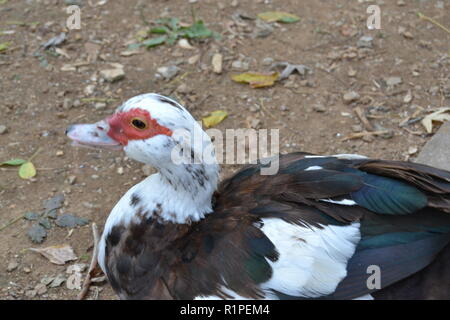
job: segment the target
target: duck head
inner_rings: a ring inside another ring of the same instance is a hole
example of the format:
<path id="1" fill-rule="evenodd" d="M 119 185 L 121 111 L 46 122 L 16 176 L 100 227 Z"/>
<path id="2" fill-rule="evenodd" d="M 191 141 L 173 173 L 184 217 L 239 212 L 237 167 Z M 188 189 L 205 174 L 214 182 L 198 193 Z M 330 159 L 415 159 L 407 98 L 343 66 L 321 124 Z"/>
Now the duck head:
<path id="1" fill-rule="evenodd" d="M 154 93 L 140 95 L 130 99 L 120 106 L 112 116 L 93 124 L 78 124 L 69 126 L 66 132 L 67 136 L 73 141 L 74 145 L 113 150 L 123 150 L 131 158 L 153 166 L 158 169 L 167 169 L 173 165 L 200 163 L 216 165 L 213 145 L 209 137 L 186 109 L 174 100 Z"/>

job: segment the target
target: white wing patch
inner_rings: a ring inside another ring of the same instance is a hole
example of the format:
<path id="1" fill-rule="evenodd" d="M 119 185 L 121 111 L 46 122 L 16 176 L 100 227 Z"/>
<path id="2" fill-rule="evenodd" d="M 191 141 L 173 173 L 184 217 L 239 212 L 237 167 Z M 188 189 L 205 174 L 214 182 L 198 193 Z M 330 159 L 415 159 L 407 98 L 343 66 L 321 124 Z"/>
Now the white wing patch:
<path id="1" fill-rule="evenodd" d="M 367 295 L 362 296 L 352 299 L 353 300 L 375 300 L 373 296 L 369 294 L 365 294 Z"/>
<path id="2" fill-rule="evenodd" d="M 308 228 L 292 224 L 276 218 L 263 219 L 264 224 L 261 229 L 274 244 L 279 252 L 279 259 L 274 262 L 267 260 L 273 270 L 272 278 L 260 286 L 267 294 L 272 289 L 288 295 L 299 297 L 317 297 L 332 294 L 341 280 L 347 275 L 347 263 L 354 253 L 356 246 L 360 239 L 359 222 L 346 226 L 325 226 L 321 229 L 312 226 Z"/>
<path id="3" fill-rule="evenodd" d="M 244 300 L 251 300 L 251 299 L 241 296 L 235 292 L 223 286 L 219 290 L 223 292 L 231 297 L 230 299 Z M 218 296 L 211 295 L 209 296 L 198 296 L 193 299 L 195 300 L 222 300 L 224 299 Z"/>
<path id="4" fill-rule="evenodd" d="M 350 199 L 337 200 L 325 199 L 318 199 L 321 201 L 327 202 L 335 204 L 351 206 L 356 205 L 356 202 Z"/>
<path id="5" fill-rule="evenodd" d="M 339 159 L 355 160 L 362 159 L 367 159 L 367 157 L 362 155 L 354 154 L 338 154 L 334 155 L 323 156 L 313 155 L 307 155 L 303 157 L 306 158 L 318 158 L 331 157 L 335 157 Z"/>
<path id="6" fill-rule="evenodd" d="M 323 167 L 319 166 L 311 166 L 307 168 L 303 171 L 319 170 L 323 169 Z"/>

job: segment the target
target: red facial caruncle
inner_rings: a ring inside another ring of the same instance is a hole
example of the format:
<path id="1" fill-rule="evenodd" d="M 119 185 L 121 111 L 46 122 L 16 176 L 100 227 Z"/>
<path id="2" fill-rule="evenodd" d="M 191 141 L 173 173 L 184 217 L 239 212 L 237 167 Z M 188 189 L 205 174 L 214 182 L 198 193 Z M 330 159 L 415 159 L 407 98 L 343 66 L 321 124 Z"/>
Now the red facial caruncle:
<path id="1" fill-rule="evenodd" d="M 150 113 L 144 109 L 135 108 L 125 112 L 119 112 L 106 119 L 110 127 L 108 132 L 108 136 L 117 141 L 122 145 L 126 146 L 130 140 L 140 140 L 147 139 L 160 134 L 171 136 L 173 131 L 161 125 L 154 119 L 152 119 Z"/>

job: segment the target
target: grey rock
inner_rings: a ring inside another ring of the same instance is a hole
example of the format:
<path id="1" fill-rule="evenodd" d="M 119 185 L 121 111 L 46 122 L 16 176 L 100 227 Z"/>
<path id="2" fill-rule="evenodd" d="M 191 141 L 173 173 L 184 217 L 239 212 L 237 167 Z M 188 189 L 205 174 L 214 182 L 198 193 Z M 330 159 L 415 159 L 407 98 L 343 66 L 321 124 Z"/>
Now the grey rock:
<path id="1" fill-rule="evenodd" d="M 249 68 L 249 64 L 247 62 L 239 61 L 241 60 L 236 60 L 232 62 L 232 69 L 236 71 L 247 71 Z"/>
<path id="2" fill-rule="evenodd" d="M 354 91 L 349 91 L 351 92 L 346 92 L 343 96 L 344 103 L 348 104 L 352 102 L 356 101 L 360 99 L 360 94 Z"/>
<path id="3" fill-rule="evenodd" d="M 111 82 L 115 82 L 120 80 L 124 78 L 125 76 L 125 71 L 121 68 L 115 68 L 113 69 L 108 69 L 102 70 L 101 69 L 100 74 L 106 81 Z"/>
<path id="4" fill-rule="evenodd" d="M 373 37 L 369 36 L 362 36 L 357 42 L 357 47 L 362 48 L 372 48 L 373 46 Z"/>
<path id="5" fill-rule="evenodd" d="M 268 66 L 272 65 L 272 64 L 274 61 L 274 59 L 269 57 L 267 57 L 263 59 L 262 62 L 263 65 Z"/>
<path id="6" fill-rule="evenodd" d="M 36 290 L 28 290 L 25 292 L 25 296 L 29 298 L 33 298 L 35 297 L 37 293 Z"/>
<path id="7" fill-rule="evenodd" d="M 19 265 L 17 261 L 12 261 L 8 264 L 7 268 L 7 272 L 11 272 L 17 269 Z"/>
<path id="8" fill-rule="evenodd" d="M 402 83 L 402 79 L 403 78 L 394 76 L 395 77 L 389 77 L 385 78 L 386 85 L 389 85 L 387 86 L 392 87 L 398 85 Z"/>
<path id="9" fill-rule="evenodd" d="M 180 68 L 174 65 L 169 65 L 171 66 L 164 66 L 157 69 L 157 72 L 166 80 L 170 80 L 176 76 L 179 73 L 180 69 Z"/>
<path id="10" fill-rule="evenodd" d="M 313 110 L 320 113 L 326 112 L 327 109 L 326 108 L 323 104 L 316 104 L 313 106 Z"/>
<path id="11" fill-rule="evenodd" d="M 72 99 L 68 98 L 65 98 L 63 102 L 63 109 L 67 109 L 66 110 L 71 108 L 73 106 Z"/>
<path id="12" fill-rule="evenodd" d="M 45 284 L 39 283 L 39 285 L 38 283 L 34 289 L 38 295 L 42 295 L 46 293 L 47 292 L 47 288 Z"/>
<path id="13" fill-rule="evenodd" d="M 49 285 L 52 288 L 61 286 L 66 280 L 66 279 L 65 275 L 60 273 L 60 274 L 57 275 Z"/>
<path id="14" fill-rule="evenodd" d="M 94 108 L 97 110 L 102 110 L 106 109 L 107 105 L 108 104 L 101 102 L 99 102 L 95 104 Z"/>
<path id="15" fill-rule="evenodd" d="M 54 281 L 56 277 L 52 276 L 45 276 L 40 280 L 40 284 L 41 283 L 47 286 L 48 285 L 53 281 Z"/>
<path id="16" fill-rule="evenodd" d="M 66 33 L 63 32 L 59 34 L 59 35 L 52 38 L 42 45 L 44 49 L 44 50 L 51 47 L 57 46 L 61 44 L 65 41 L 66 37 Z"/>
<path id="17" fill-rule="evenodd" d="M 4 134 L 7 133 L 8 129 L 5 125 L 0 125 L 0 134 Z"/>
<path id="18" fill-rule="evenodd" d="M 255 28 L 251 35 L 252 38 L 264 38 L 268 36 L 272 33 L 273 33 L 274 29 L 270 24 L 258 19 L 256 20 L 255 21 Z"/>
<path id="19" fill-rule="evenodd" d="M 70 185 L 74 185 L 76 181 L 77 177 L 73 175 L 69 176 L 67 179 L 67 183 Z"/>
<path id="20" fill-rule="evenodd" d="M 450 170 L 450 122 L 445 122 L 439 129 L 436 133 L 425 145 L 422 149 L 415 161 L 415 162 L 424 164 L 446 170 Z"/>

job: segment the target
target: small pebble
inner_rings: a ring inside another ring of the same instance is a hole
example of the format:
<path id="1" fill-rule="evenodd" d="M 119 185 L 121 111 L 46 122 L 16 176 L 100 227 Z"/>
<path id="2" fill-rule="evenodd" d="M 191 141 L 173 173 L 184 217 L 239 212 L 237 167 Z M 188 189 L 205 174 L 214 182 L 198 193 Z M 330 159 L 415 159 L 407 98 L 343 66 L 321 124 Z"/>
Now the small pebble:
<path id="1" fill-rule="evenodd" d="M 124 171 L 124 168 L 123 167 L 119 167 L 117 170 L 117 172 L 119 175 L 123 175 Z"/>
<path id="2" fill-rule="evenodd" d="M 8 130 L 6 126 L 4 125 L 0 125 L 0 134 L 4 134 L 7 133 Z"/>
<path id="3" fill-rule="evenodd" d="M 42 295 L 46 293 L 47 292 L 47 288 L 45 284 L 41 283 L 37 285 L 36 286 L 34 289 L 38 295 Z"/>
<path id="4" fill-rule="evenodd" d="M 408 153 L 409 155 L 413 155 L 413 154 L 417 153 L 418 149 L 417 147 L 409 147 L 408 149 Z"/>
<path id="5" fill-rule="evenodd" d="M 402 83 L 402 79 L 403 78 L 394 76 L 392 77 L 387 77 L 385 80 L 386 84 L 391 87 L 398 85 Z"/>
<path id="6" fill-rule="evenodd" d="M 372 48 L 373 46 L 373 37 L 369 36 L 362 36 L 358 41 L 357 43 L 357 47 L 360 48 Z"/>
<path id="7" fill-rule="evenodd" d="M 17 261 L 12 261 L 8 264 L 7 268 L 7 272 L 11 272 L 17 269 L 19 265 Z"/>
<path id="8" fill-rule="evenodd" d="M 326 111 L 326 107 L 322 104 L 317 104 L 313 106 L 313 110 L 317 112 L 322 113 Z"/>
<path id="9" fill-rule="evenodd" d="M 274 61 L 274 59 L 269 57 L 267 57 L 263 59 L 262 62 L 263 65 L 268 66 L 272 65 Z"/>
<path id="10" fill-rule="evenodd" d="M 67 183 L 70 185 L 74 185 L 76 181 L 77 177 L 73 175 L 69 176 L 67 179 Z"/>
<path id="11" fill-rule="evenodd" d="M 356 101 L 360 99 L 360 95 L 356 92 L 355 91 L 352 91 L 345 93 L 343 96 L 344 103 L 348 104 L 352 102 Z"/>
<path id="12" fill-rule="evenodd" d="M 33 298 L 35 297 L 37 293 L 36 290 L 28 290 L 25 292 L 25 296 L 29 298 Z"/>
<path id="13" fill-rule="evenodd" d="M 184 39 L 180 39 L 177 44 L 178 44 L 178 46 L 184 49 L 192 50 L 195 49 L 189 42 L 188 40 L 183 38 Z"/>
<path id="14" fill-rule="evenodd" d="M 217 53 L 213 55 L 212 60 L 213 72 L 217 74 L 220 74 L 222 71 L 222 66 L 223 56 L 219 53 Z"/>
<path id="15" fill-rule="evenodd" d="M 232 62 L 232 69 L 238 71 L 245 71 L 249 69 L 249 64 L 247 62 L 243 62 L 239 60 L 236 60 Z"/>
<path id="16" fill-rule="evenodd" d="M 179 73 L 180 69 L 179 67 L 172 65 L 170 66 L 166 66 L 158 68 L 157 71 L 165 80 L 170 80 L 176 76 Z"/>
<path id="17" fill-rule="evenodd" d="M 95 104 L 94 107 L 97 110 L 102 110 L 106 109 L 107 105 L 108 104 L 101 102 L 99 102 Z"/>
<path id="18" fill-rule="evenodd" d="M 111 82 L 115 82 L 120 80 L 124 78 L 125 77 L 125 73 L 122 65 L 122 68 L 118 67 L 121 65 L 117 64 L 117 68 L 111 69 L 102 70 L 101 69 L 100 74 L 106 81 Z"/>
<path id="19" fill-rule="evenodd" d="M 64 152 L 62 150 L 58 150 L 57 152 L 56 150 L 56 156 L 60 157 L 64 155 Z"/>

